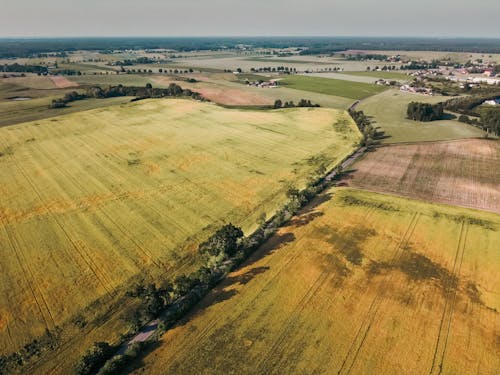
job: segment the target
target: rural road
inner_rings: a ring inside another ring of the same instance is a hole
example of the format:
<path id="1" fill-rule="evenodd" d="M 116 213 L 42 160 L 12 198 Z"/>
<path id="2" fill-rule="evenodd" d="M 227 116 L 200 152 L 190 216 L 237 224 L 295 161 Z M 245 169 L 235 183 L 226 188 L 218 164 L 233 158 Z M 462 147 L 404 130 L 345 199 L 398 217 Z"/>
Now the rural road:
<path id="1" fill-rule="evenodd" d="M 129 341 L 122 345 L 116 354 L 123 355 L 128 348 L 133 344 L 137 342 L 144 342 L 148 340 L 154 333 L 158 329 L 159 319 L 155 319 L 142 328 L 140 332 Z"/>
<path id="2" fill-rule="evenodd" d="M 358 158 L 365 152 L 366 148 L 367 147 L 362 147 L 358 150 L 340 165 L 340 169 L 344 169 L 353 164 L 356 160 Z M 339 172 L 338 169 L 335 169 L 326 176 L 325 179 L 328 183 L 329 182 L 334 179 Z"/>

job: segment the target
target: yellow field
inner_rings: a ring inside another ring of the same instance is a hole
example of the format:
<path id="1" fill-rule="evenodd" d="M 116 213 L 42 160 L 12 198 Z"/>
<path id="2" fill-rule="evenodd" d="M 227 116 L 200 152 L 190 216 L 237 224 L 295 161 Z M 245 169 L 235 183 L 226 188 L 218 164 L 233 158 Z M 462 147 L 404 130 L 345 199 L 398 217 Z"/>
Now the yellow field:
<path id="1" fill-rule="evenodd" d="M 239 270 L 233 273 L 183 322 L 163 336 L 159 346 L 141 360 L 137 373 L 156 374 L 307 374 L 318 373 L 341 374 L 497 374 L 500 367 L 500 251 L 500 216 L 496 214 L 421 202 L 361 191 L 337 188 L 317 200 L 267 243 Z"/>
<path id="2" fill-rule="evenodd" d="M 332 166 L 351 152 L 360 138 L 359 132 L 345 112 L 328 109 L 294 109 L 270 111 L 238 111 L 189 100 L 146 100 L 0 128 L 0 270 L 0 354 L 9 353 L 49 329 L 59 326 L 69 333 L 63 340 L 72 340 L 73 349 L 51 363 L 73 360 L 86 348 L 79 340 L 112 340 L 122 332 L 118 329 L 98 331 L 91 323 L 82 332 L 70 323 L 76 314 L 82 314 L 90 322 L 95 312 L 90 305 L 99 298 L 111 301 L 130 277 L 140 274 L 144 277 L 187 272 L 196 264 L 195 250 L 199 241 L 205 238 L 220 224 L 231 221 L 250 231 L 262 213 L 270 214 L 285 202 L 285 192 L 291 184 L 301 187 L 322 162 Z M 108 316 L 106 324 L 119 324 Z M 106 302 L 102 309 L 106 312 L 110 305 Z"/>

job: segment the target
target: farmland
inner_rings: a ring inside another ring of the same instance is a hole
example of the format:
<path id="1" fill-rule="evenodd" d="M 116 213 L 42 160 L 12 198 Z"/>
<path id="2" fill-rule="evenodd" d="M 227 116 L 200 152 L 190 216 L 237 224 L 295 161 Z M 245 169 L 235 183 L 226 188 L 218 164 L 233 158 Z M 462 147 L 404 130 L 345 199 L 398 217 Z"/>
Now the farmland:
<path id="1" fill-rule="evenodd" d="M 461 139 L 468 138 L 481 137 L 485 134 L 482 130 L 454 120 L 443 120 L 428 122 L 426 123 L 413 121 L 406 118 L 407 104 L 413 101 L 432 103 L 437 103 L 444 100 L 443 97 L 432 97 L 421 95 L 401 92 L 394 90 L 388 90 L 364 100 L 357 108 L 364 111 L 366 115 L 372 116 L 376 126 L 388 137 L 381 142 L 389 143 L 431 141 Z"/>
<path id="2" fill-rule="evenodd" d="M 153 279 L 160 274 L 169 277 L 188 271 L 198 262 L 193 249 L 218 225 L 231 221 L 248 231 L 254 228 L 260 215 L 271 213 L 284 202 L 286 190 L 291 186 L 303 186 L 321 165 L 331 167 L 353 151 L 360 138 L 358 130 L 345 112 L 320 108 L 306 108 L 268 111 L 224 109 L 213 104 L 178 99 L 166 100 L 146 100 L 85 111 L 0 128 L 0 239 L 2 279 L 0 286 L 0 353 L 8 353 L 55 326 L 69 329 L 72 342 L 81 351 L 77 328 L 68 323 L 79 313 L 91 322 L 95 313 L 90 306 L 100 299 L 113 299 L 130 278 L 139 274 Z M 121 334 L 118 328 L 112 332 L 84 331 L 85 340 L 101 339 Z M 110 316 L 107 324 L 118 325 L 116 317 Z M 71 366 L 63 358 L 51 362 Z M 79 351 L 69 350 L 73 362 Z M 86 329 L 93 330 L 90 322 Z"/>
<path id="3" fill-rule="evenodd" d="M 467 374 L 471 368 L 477 374 L 494 374 L 500 365 L 498 340 L 500 329 L 498 321 L 500 255 L 496 248 L 500 238 L 500 216 L 496 214 L 432 204 L 349 189 L 335 188 L 315 201 L 268 242 L 239 270 L 234 272 L 183 321 L 162 337 L 158 347 L 141 360 L 141 368 L 137 373 L 159 374 L 168 373 L 197 374 L 238 373 L 242 374 L 259 373 L 273 374 L 292 373 L 382 373 L 386 374 L 425 373 Z"/>
<path id="4" fill-rule="evenodd" d="M 398 80 L 409 80 L 410 78 L 409 76 L 404 73 L 391 71 L 353 71 L 351 72 L 345 72 L 345 74 L 358 76 L 365 77 L 372 77 L 377 79 Z"/>
<path id="5" fill-rule="evenodd" d="M 290 88 L 330 95 L 334 95 L 352 99 L 361 99 L 386 90 L 385 87 L 372 84 L 325 78 L 302 76 L 298 76 L 287 77 L 279 82 Z"/>
<path id="6" fill-rule="evenodd" d="M 345 181 L 349 186 L 410 197 L 430 201 L 470 207 L 493 211 L 500 213 L 500 142 L 492 140 L 479 139 L 404 145 L 395 145 L 379 148 L 374 152 L 369 153 L 352 167 L 353 171 Z"/>

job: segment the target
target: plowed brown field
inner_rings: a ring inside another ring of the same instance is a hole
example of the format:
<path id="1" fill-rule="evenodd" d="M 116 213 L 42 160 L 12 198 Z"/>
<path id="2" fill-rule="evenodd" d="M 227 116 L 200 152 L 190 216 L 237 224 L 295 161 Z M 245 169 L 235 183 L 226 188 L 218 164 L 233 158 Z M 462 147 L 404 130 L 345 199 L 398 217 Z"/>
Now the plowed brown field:
<path id="1" fill-rule="evenodd" d="M 431 201 L 482 209 L 500 213 L 500 142 L 493 140 L 472 139 L 466 140 L 391 146 L 379 148 L 374 152 L 369 154 L 353 166 L 353 172 L 345 179 L 344 184 L 350 186 L 378 192 L 388 193 Z"/>

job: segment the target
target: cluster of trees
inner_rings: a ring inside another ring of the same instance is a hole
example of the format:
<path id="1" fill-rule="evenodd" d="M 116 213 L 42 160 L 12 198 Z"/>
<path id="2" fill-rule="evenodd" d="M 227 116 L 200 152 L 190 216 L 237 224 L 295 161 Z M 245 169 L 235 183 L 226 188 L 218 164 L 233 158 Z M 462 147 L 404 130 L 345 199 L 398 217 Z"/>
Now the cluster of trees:
<path id="1" fill-rule="evenodd" d="M 90 375 L 96 373 L 113 354 L 117 348 L 112 346 L 106 342 L 95 342 L 85 353 L 78 361 L 75 366 L 75 371 L 77 375 Z"/>
<path id="2" fill-rule="evenodd" d="M 382 71 L 386 71 L 397 70 L 397 66 L 393 65 L 384 65 L 381 69 L 379 66 L 375 66 L 373 69 L 373 71 L 378 71 L 380 69 Z M 371 71 L 369 70 L 372 68 L 368 67 L 366 69 L 367 71 Z"/>
<path id="3" fill-rule="evenodd" d="M 82 94 L 75 91 L 71 91 L 73 92 L 66 93 L 63 98 L 57 99 L 52 100 L 51 105 L 50 103 L 49 108 L 53 109 L 62 108 L 66 107 L 68 103 L 79 100 L 87 99 L 89 97 L 85 94 Z"/>
<path id="4" fill-rule="evenodd" d="M 0 374 L 8 374 L 17 372 L 13 370 L 34 358 L 38 357 L 45 351 L 54 349 L 59 345 L 60 339 L 60 329 L 56 327 L 56 329 L 52 331 L 46 330 L 44 334 L 36 339 L 26 344 L 19 350 L 9 355 L 0 355 Z"/>
<path id="5" fill-rule="evenodd" d="M 480 115 L 477 109 L 483 103 L 488 100 L 495 100 L 500 98 L 500 94 L 498 89 L 492 89 L 492 93 L 480 94 L 466 96 L 462 97 L 454 98 L 447 100 L 444 104 L 444 108 L 451 111 L 467 115 L 476 116 Z"/>
<path id="6" fill-rule="evenodd" d="M 1 71 L 4 72 L 14 72 L 35 73 L 40 75 L 43 74 L 47 74 L 48 72 L 48 68 L 44 66 L 34 65 L 23 65 L 16 63 L 12 64 L 7 64 L 3 65 Z"/>
<path id="7" fill-rule="evenodd" d="M 79 71 L 70 69 L 57 69 L 56 71 L 52 71 L 51 73 L 57 75 L 63 75 L 74 76 L 76 75 L 81 76 L 83 72 Z"/>
<path id="8" fill-rule="evenodd" d="M 124 85 L 110 86 L 106 88 L 102 88 L 98 86 L 88 88 L 84 94 L 78 93 L 75 91 L 68 93 L 61 99 L 54 99 L 49 107 L 50 108 L 61 108 L 66 106 L 69 102 L 91 98 L 101 99 L 114 97 L 127 96 L 134 96 L 136 100 L 151 98 L 174 97 L 190 97 L 196 100 L 205 100 L 199 93 L 191 91 L 190 89 L 184 89 L 180 86 L 172 82 L 167 88 L 153 88 L 151 84 L 148 84 L 144 87 L 122 86 Z"/>
<path id="9" fill-rule="evenodd" d="M 413 61 L 406 65 L 403 65 L 399 68 L 402 70 L 416 70 L 431 69 L 435 69 L 439 67 L 439 61 L 433 60 L 433 61 L 429 63 L 425 62 L 421 62 Z"/>
<path id="10" fill-rule="evenodd" d="M 500 135 L 500 107 L 494 107 L 482 106 L 483 103 L 488 100 L 496 100 L 500 98 L 500 94 L 495 90 L 496 94 L 471 95 L 464 97 L 454 98 L 449 100 L 444 103 L 445 108 L 454 112 L 461 113 L 458 119 L 459 121 L 481 128 L 489 133 L 496 135 Z"/>
<path id="11" fill-rule="evenodd" d="M 495 134 L 493 135 L 500 136 L 500 108 L 496 107 L 491 108 L 485 108 L 481 110 L 481 116 L 480 116 L 482 124 L 483 129 L 490 133 Z"/>
<path id="12" fill-rule="evenodd" d="M 466 115 L 463 115 L 463 114 L 458 117 L 458 121 L 463 123 L 467 123 L 467 124 L 479 127 L 482 127 L 482 125 L 479 119 L 477 118 L 472 118 Z"/>
<path id="13" fill-rule="evenodd" d="M 117 61 L 113 64 L 115 65 L 120 66 L 131 66 L 137 64 L 149 64 L 156 63 L 157 61 L 148 57 L 139 57 L 139 58 L 131 60 L 130 59 L 126 59 L 122 61 Z"/>
<path id="14" fill-rule="evenodd" d="M 116 355 L 107 361 L 105 363 L 99 371 L 97 375 L 118 375 L 123 374 L 123 371 L 129 363 L 133 361 L 135 358 L 139 357 L 144 349 L 147 345 L 147 343 L 141 342 L 134 342 L 131 346 L 127 348 L 123 354 Z"/>
<path id="15" fill-rule="evenodd" d="M 167 69 L 159 68 L 157 73 L 163 73 L 168 74 L 166 73 L 175 74 L 180 74 L 184 73 L 185 74 L 194 72 L 193 69 Z M 152 74 L 154 70 L 150 69 L 129 69 L 125 70 L 122 65 L 121 69 L 121 73 L 126 72 L 127 74 L 140 73 L 147 73 Z"/>
<path id="16" fill-rule="evenodd" d="M 375 60 L 384 61 L 388 59 L 388 56 L 383 54 L 342 54 L 340 55 L 346 59 L 346 60 L 355 61 Z"/>
<path id="17" fill-rule="evenodd" d="M 407 118 L 416 121 L 428 122 L 442 119 L 443 115 L 444 103 L 441 102 L 436 104 L 424 103 L 416 102 L 412 102 L 408 104 L 407 111 Z"/>
<path id="18" fill-rule="evenodd" d="M 276 67 L 263 67 L 253 68 L 253 67 L 249 70 L 252 72 L 275 72 L 296 73 L 297 69 L 292 67 L 280 66 Z"/>
<path id="19" fill-rule="evenodd" d="M 318 104 L 313 104 L 310 100 L 302 99 L 296 104 L 292 101 L 285 101 L 284 103 L 279 99 L 277 99 L 274 104 L 273 107 L 275 109 L 284 108 L 305 107 L 320 107 L 320 105 Z"/>
<path id="20" fill-rule="evenodd" d="M 361 146 L 369 147 L 373 146 L 376 142 L 380 135 L 379 134 L 373 125 L 372 120 L 362 111 L 357 111 L 353 108 L 349 108 L 349 113 L 357 125 L 359 130 L 363 134 L 363 138 L 361 142 Z"/>

